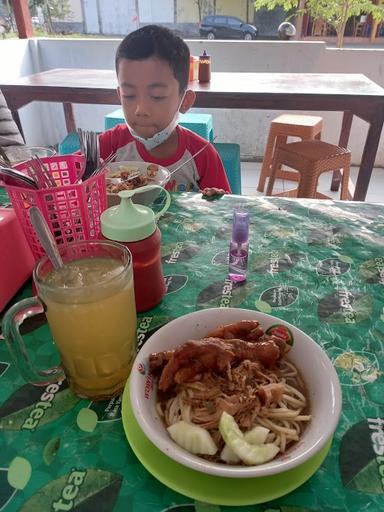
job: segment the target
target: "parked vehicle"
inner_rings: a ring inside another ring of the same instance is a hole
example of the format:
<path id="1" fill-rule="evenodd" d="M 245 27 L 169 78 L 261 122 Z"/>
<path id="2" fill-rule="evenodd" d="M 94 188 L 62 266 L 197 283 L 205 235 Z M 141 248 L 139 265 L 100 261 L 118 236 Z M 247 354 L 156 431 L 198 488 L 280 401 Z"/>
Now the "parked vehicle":
<path id="1" fill-rule="evenodd" d="M 216 15 L 214 16 L 205 16 L 200 24 L 199 31 L 201 37 L 205 37 L 210 40 L 217 39 L 240 39 L 249 40 L 256 39 L 258 34 L 258 29 L 253 25 L 244 22 L 239 18 L 231 16 Z"/>

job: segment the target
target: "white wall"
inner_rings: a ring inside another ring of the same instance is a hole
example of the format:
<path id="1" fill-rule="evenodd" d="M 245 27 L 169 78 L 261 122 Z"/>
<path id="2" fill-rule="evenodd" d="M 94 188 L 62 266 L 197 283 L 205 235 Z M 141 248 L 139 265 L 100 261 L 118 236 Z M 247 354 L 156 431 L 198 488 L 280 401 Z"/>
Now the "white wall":
<path id="1" fill-rule="evenodd" d="M 100 18 L 102 21 L 102 33 L 106 35 L 122 34 L 126 34 L 138 28 L 138 24 L 135 0 L 114 0 L 113 2 L 107 1 L 99 2 Z"/>
<path id="2" fill-rule="evenodd" d="M 16 78 L 20 76 L 32 74 L 39 70 L 39 58 L 36 45 L 33 40 L 9 39 L 0 41 L 0 79 L 2 82 Z M 30 144 L 34 144 L 49 143 L 49 137 L 44 128 L 45 123 L 39 120 L 47 119 L 49 115 L 49 109 L 46 104 L 41 104 L 33 103 L 21 109 L 19 113 L 24 132 Z"/>
<path id="3" fill-rule="evenodd" d="M 85 32 L 88 34 L 93 34 L 100 33 L 101 30 L 99 17 L 97 9 L 97 0 L 82 0 L 83 4 L 83 13 L 85 25 Z"/>
<path id="4" fill-rule="evenodd" d="M 154 3 L 153 0 L 139 0 L 138 4 L 139 18 L 141 23 L 174 23 L 174 0 L 157 0 Z"/>
<path id="5" fill-rule="evenodd" d="M 301 42 L 257 41 L 253 42 L 233 41 L 206 41 L 193 40 L 187 41 L 193 54 L 199 55 L 205 47 L 212 56 L 213 71 L 298 72 L 330 72 L 363 73 L 379 84 L 384 88 L 384 49 L 331 49 L 321 42 Z M 60 67 L 114 69 L 114 54 L 120 39 L 37 39 L 29 41 L 29 45 L 24 41 L 0 41 L 0 61 L 5 53 L 9 65 L 1 66 L 0 76 L 12 78 L 20 74 L 29 74 L 32 69 L 43 70 Z M 219 142 L 238 142 L 241 146 L 242 157 L 261 158 L 263 153 L 270 121 L 280 112 L 274 111 L 225 110 L 214 109 L 206 111 L 213 113 L 215 133 Z M 65 137 L 65 125 L 61 105 L 41 103 L 22 109 L 22 120 L 28 143 L 35 144 L 53 144 Z M 88 129 L 103 130 L 105 114 L 116 108 L 112 106 L 75 105 L 75 113 L 78 126 Z M 354 119 L 350 141 L 354 163 L 359 163 L 368 124 L 358 119 Z M 341 113 L 320 113 L 324 119 L 323 139 L 337 144 L 341 123 Z M 376 165 L 384 166 L 384 154 L 383 135 L 376 161 Z M 35 108 L 41 115 L 32 119 L 31 108 Z M 4 51 L 4 44 L 9 44 Z M 10 55 L 11 47 L 14 55 Z"/>

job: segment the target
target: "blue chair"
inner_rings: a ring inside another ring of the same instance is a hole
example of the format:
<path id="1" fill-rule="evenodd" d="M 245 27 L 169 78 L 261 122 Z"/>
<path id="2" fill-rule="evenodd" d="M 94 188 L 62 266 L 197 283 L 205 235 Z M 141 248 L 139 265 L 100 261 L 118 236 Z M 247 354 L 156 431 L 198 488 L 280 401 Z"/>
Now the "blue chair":
<path id="1" fill-rule="evenodd" d="M 198 134 L 202 137 L 212 142 L 214 137 L 213 132 L 213 122 L 211 114 L 207 114 L 189 113 L 180 114 L 180 125 Z M 124 118 L 122 109 L 120 108 L 105 116 L 105 129 L 107 130 L 112 128 L 118 124 L 124 123 Z"/>
<path id="2" fill-rule="evenodd" d="M 59 143 L 58 148 L 58 153 L 62 155 L 74 153 L 80 149 L 80 145 L 79 138 L 77 132 L 71 132 Z"/>
<path id="3" fill-rule="evenodd" d="M 230 143 L 215 143 L 213 144 L 220 156 L 222 160 L 227 176 L 233 194 L 241 195 L 241 174 L 240 151 L 240 147 L 238 144 Z"/>
<path id="4" fill-rule="evenodd" d="M 124 123 L 125 122 L 122 109 L 120 108 L 119 108 L 110 113 L 105 116 L 104 120 L 104 124 L 105 130 L 111 129 L 112 128 L 118 124 Z"/>
<path id="5" fill-rule="evenodd" d="M 180 120 L 179 124 L 184 127 L 196 133 L 207 140 L 212 142 L 214 137 L 213 132 L 213 122 L 211 114 L 207 114 L 193 113 L 188 112 L 184 114 L 180 114 Z"/>

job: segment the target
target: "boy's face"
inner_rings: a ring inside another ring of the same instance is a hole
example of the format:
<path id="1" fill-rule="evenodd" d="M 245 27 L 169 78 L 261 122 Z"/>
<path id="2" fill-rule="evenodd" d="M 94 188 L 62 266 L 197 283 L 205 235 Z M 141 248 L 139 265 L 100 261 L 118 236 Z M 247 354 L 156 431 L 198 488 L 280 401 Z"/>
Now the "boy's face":
<path id="1" fill-rule="evenodd" d="M 164 129 L 171 121 L 180 105 L 181 97 L 178 80 L 177 82 L 168 63 L 155 57 L 140 60 L 120 59 L 118 67 L 118 92 L 125 117 L 128 123 L 140 136 L 147 138 Z"/>

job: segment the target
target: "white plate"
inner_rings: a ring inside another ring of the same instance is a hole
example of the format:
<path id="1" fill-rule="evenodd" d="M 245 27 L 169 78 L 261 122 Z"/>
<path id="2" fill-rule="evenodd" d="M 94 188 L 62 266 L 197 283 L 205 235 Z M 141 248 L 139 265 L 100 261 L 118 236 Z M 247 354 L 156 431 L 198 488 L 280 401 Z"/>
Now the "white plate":
<path id="1" fill-rule="evenodd" d="M 151 181 L 147 184 L 156 184 L 163 187 L 166 185 L 169 180 L 170 174 L 167 169 L 156 164 L 140 161 L 121 161 L 119 162 L 114 162 L 108 165 L 106 175 L 107 183 L 110 178 L 115 179 L 114 175 L 120 171 L 128 170 L 132 172 L 139 171 L 144 176 L 148 176 L 148 166 L 152 165 L 156 165 L 158 168 L 157 174 L 153 177 L 149 177 Z M 141 204 L 151 204 L 158 196 L 161 190 L 153 190 L 135 194 L 133 202 Z M 117 194 L 107 192 L 108 207 L 119 204 L 120 200 Z M 140 191 L 140 186 L 136 190 Z"/>

